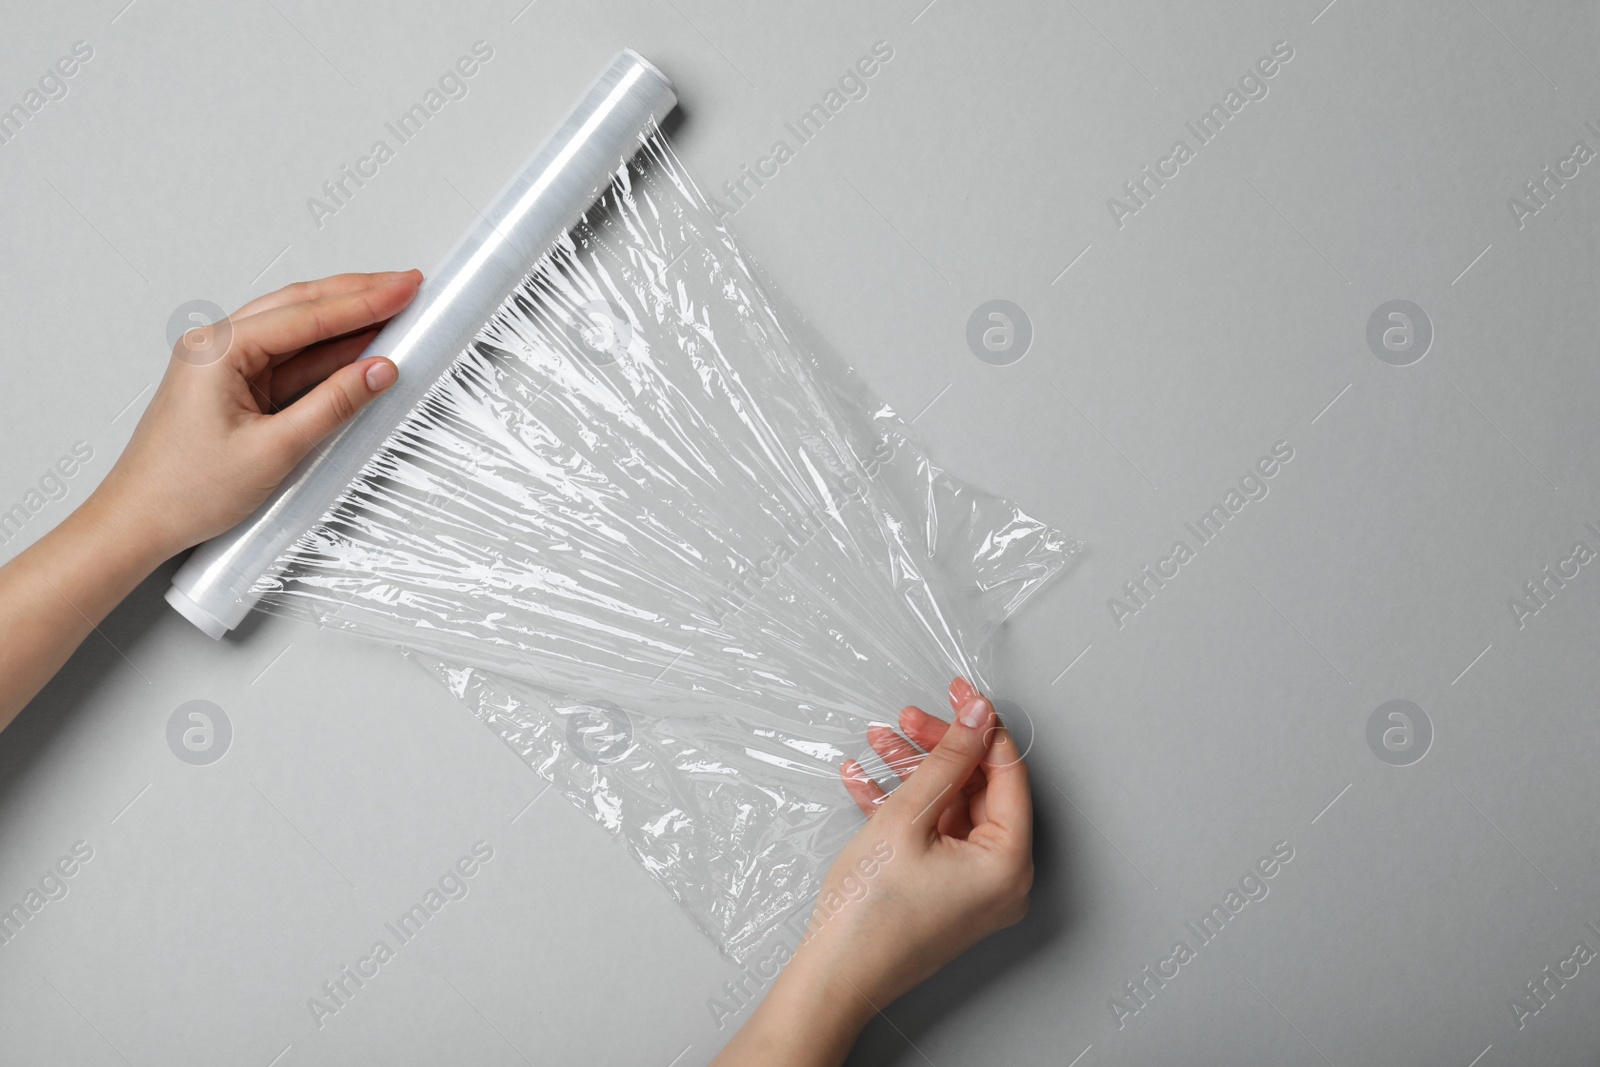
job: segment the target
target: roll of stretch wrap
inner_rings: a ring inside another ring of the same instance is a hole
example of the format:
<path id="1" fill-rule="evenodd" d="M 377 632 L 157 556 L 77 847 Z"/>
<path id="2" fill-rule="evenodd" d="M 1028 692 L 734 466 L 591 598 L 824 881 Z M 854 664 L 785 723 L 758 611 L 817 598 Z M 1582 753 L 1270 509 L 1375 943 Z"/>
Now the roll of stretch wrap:
<path id="1" fill-rule="evenodd" d="M 252 591 L 260 579 L 273 571 L 283 553 L 327 513 L 354 478 L 469 343 L 515 287 L 570 226 L 577 222 L 609 185 L 618 166 L 632 156 L 653 126 L 677 104 L 671 81 L 631 48 L 617 57 L 422 286 L 412 304 L 382 330 L 364 356 L 388 356 L 400 369 L 399 380 L 339 433 L 310 454 L 258 510 L 234 529 L 198 547 L 176 574 L 165 599 L 183 615 L 215 639 L 241 623 L 260 595 Z"/>

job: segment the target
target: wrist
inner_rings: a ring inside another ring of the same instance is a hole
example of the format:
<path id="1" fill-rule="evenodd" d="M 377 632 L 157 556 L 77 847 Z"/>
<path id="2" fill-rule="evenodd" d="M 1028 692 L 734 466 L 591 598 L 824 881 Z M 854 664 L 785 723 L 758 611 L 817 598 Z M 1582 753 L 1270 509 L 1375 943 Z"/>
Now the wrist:
<path id="1" fill-rule="evenodd" d="M 111 558 L 143 569 L 146 573 L 191 546 L 176 532 L 170 516 L 163 518 L 141 501 L 130 497 L 113 471 L 74 514 L 72 519 L 97 548 Z"/>
<path id="2" fill-rule="evenodd" d="M 820 954 L 808 953 L 809 943 L 790 961 L 741 1032 L 734 1039 L 716 1063 L 732 1065 L 759 1064 L 763 1067 L 836 1067 L 844 1061 L 874 1010 L 841 970 L 829 965 Z"/>
<path id="3" fill-rule="evenodd" d="M 135 584 L 184 547 L 175 544 L 160 523 L 122 499 L 114 487 L 102 485 L 62 524 L 61 530 L 105 566 L 133 577 Z"/>
<path id="4" fill-rule="evenodd" d="M 851 973 L 850 960 L 840 955 L 831 942 L 818 938 L 802 945 L 774 986 L 773 992 L 780 1003 L 797 1017 L 807 1019 L 811 1031 L 842 1038 L 846 1051 L 877 1010 L 873 992 L 862 977 Z"/>

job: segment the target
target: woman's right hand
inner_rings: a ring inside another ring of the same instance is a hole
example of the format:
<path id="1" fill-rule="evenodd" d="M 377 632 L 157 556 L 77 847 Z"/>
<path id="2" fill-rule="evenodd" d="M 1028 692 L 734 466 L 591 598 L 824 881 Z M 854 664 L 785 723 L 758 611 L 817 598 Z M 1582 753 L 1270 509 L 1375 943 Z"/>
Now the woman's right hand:
<path id="1" fill-rule="evenodd" d="M 865 1024 L 887 1005 L 983 938 L 1023 918 L 1033 875 L 1031 849 L 1032 813 L 1028 773 L 1014 739 L 999 722 L 991 702 L 958 677 L 950 688 L 953 723 L 908 706 L 899 717 L 900 732 L 876 727 L 867 740 L 904 781 L 887 795 L 853 759 L 841 771 L 847 791 L 870 818 L 828 870 L 806 938 L 745 1028 L 730 1043 L 715 1063 L 820 1067 L 841 1063 Z"/>
<path id="2" fill-rule="evenodd" d="M 1032 881 L 1032 812 L 1027 769 L 1012 735 L 1001 725 L 990 701 L 958 677 L 948 691 L 955 721 L 947 722 L 912 706 L 901 711 L 899 732 L 881 727 L 869 731 L 869 743 L 904 782 L 886 795 L 855 761 L 847 761 L 841 772 L 847 789 L 870 820 L 840 855 L 825 880 L 806 950 L 827 958 L 827 968 L 880 1008 L 927 978 L 974 943 L 1024 918 Z"/>

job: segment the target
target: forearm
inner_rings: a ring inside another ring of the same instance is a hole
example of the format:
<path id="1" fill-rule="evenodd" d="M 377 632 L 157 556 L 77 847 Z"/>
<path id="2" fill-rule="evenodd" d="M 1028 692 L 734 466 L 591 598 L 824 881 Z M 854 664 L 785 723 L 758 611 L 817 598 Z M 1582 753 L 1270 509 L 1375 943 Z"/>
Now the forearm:
<path id="1" fill-rule="evenodd" d="M 820 946 L 808 943 L 790 962 L 749 1020 L 713 1063 L 714 1067 L 837 1067 L 844 1062 L 865 1024 L 875 1012 L 872 1006 L 838 969 L 827 966 L 823 952 L 807 952 Z"/>
<path id="2" fill-rule="evenodd" d="M 9 724 L 65 662 L 83 640 L 165 557 L 158 543 L 144 531 L 132 529 L 103 494 L 97 493 L 60 525 L 0 569 L 0 730 Z"/>

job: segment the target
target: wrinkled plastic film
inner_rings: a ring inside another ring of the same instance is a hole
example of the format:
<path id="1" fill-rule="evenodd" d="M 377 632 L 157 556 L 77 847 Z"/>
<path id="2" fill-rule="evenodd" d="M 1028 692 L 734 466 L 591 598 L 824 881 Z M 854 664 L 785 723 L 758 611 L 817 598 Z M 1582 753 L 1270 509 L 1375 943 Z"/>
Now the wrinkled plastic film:
<path id="1" fill-rule="evenodd" d="M 799 339 L 663 138 L 653 133 L 594 207 L 525 278 L 357 476 L 339 501 L 254 588 L 266 607 L 407 647 L 533 767 L 604 825 L 736 960 L 815 892 L 829 859 L 860 820 L 837 779 L 842 760 L 862 756 L 867 725 L 892 722 L 904 704 L 936 702 L 956 673 L 992 689 L 986 650 L 998 625 L 1075 555 L 1078 545 L 1013 505 L 946 476 L 854 375 Z"/>

